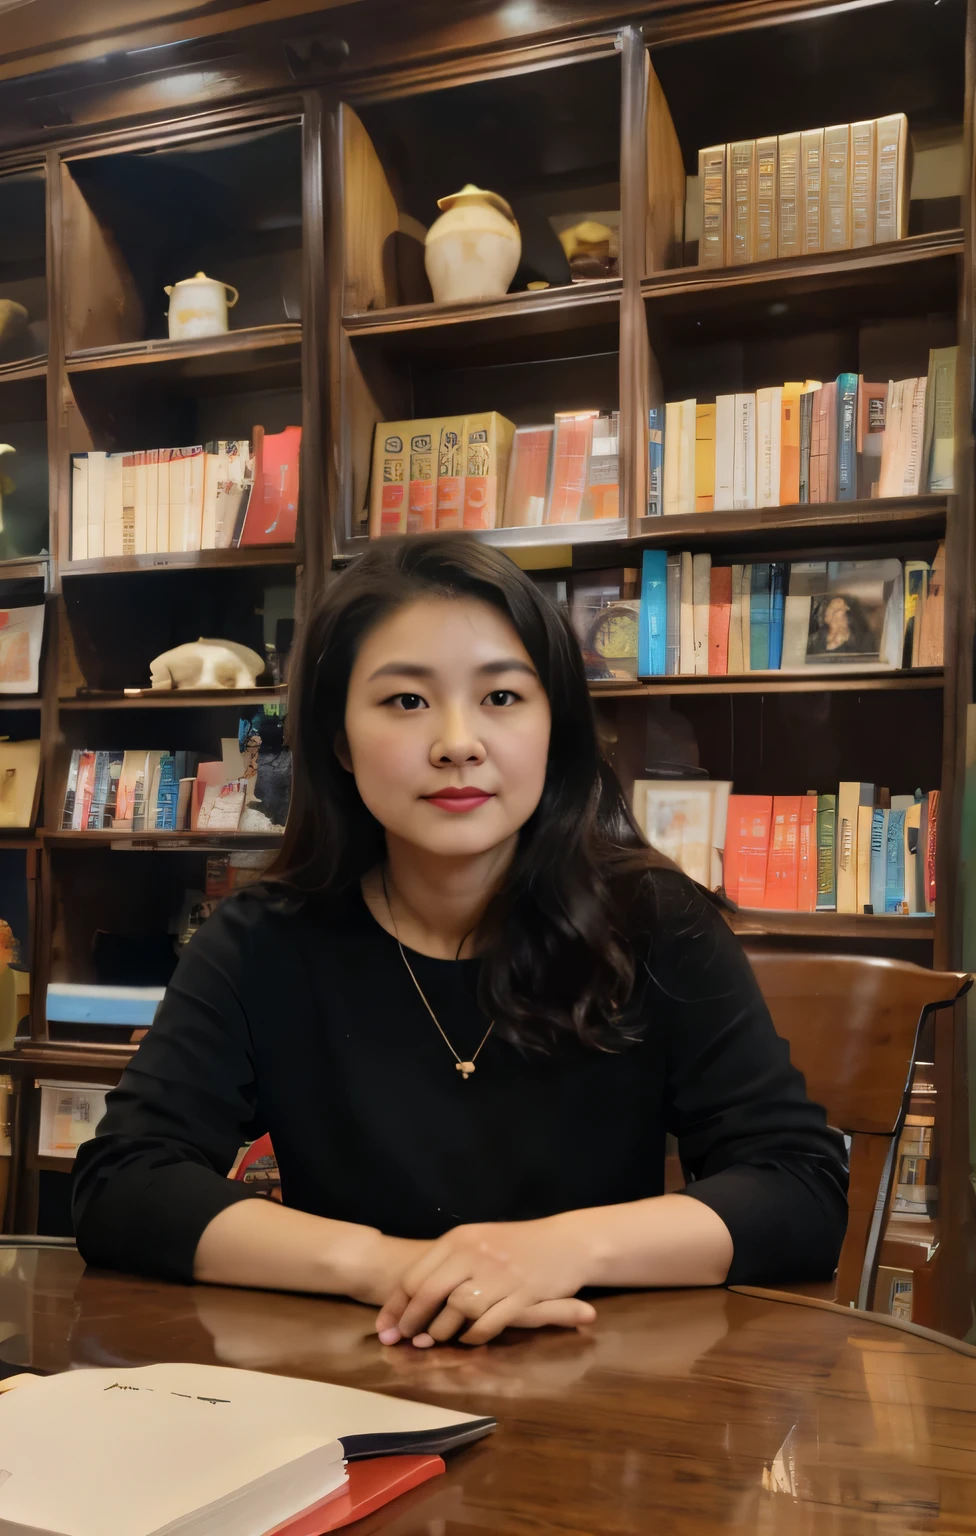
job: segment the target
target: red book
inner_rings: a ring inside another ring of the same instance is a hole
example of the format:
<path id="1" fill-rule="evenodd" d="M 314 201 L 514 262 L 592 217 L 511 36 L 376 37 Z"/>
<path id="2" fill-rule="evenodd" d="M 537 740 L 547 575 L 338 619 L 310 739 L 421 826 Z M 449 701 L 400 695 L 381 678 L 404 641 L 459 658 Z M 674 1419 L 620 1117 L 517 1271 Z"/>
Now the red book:
<path id="1" fill-rule="evenodd" d="M 294 544 L 296 537 L 300 476 L 301 427 L 295 426 L 276 434 L 263 433 L 259 462 L 256 454 L 254 484 L 240 541 L 241 547 Z M 433 488 L 432 481 L 429 485 L 432 527 Z"/>
<path id="2" fill-rule="evenodd" d="M 445 1471 L 445 1463 L 440 1456 L 404 1456 L 396 1455 L 349 1463 L 348 1468 L 348 1483 L 339 1491 L 271 1531 L 266 1536 L 322 1536 L 366 1517 L 396 1498 Z"/>
<path id="3" fill-rule="evenodd" d="M 926 910 L 934 913 L 936 896 L 936 871 L 937 825 L 940 795 L 938 791 L 930 791 L 928 797 L 928 810 L 927 837 L 925 855 L 925 884 Z"/>
<path id="4" fill-rule="evenodd" d="M 710 573 L 710 596 L 708 642 L 708 673 L 715 675 L 728 675 L 728 650 L 732 594 L 732 566 L 712 566 Z"/>
<path id="5" fill-rule="evenodd" d="M 798 877 L 797 910 L 811 913 L 816 910 L 817 887 L 818 882 L 817 819 L 818 795 L 809 793 L 801 798 L 798 839 Z"/>
<path id="6" fill-rule="evenodd" d="M 726 894 L 741 907 L 762 907 L 764 901 L 772 808 L 772 797 L 731 795 L 729 799 L 724 863 Z"/>
<path id="7" fill-rule="evenodd" d="M 767 910 L 797 911 L 799 863 L 798 856 L 799 830 L 802 797 L 790 796 L 776 796 L 773 801 L 769 849 L 763 905 Z"/>

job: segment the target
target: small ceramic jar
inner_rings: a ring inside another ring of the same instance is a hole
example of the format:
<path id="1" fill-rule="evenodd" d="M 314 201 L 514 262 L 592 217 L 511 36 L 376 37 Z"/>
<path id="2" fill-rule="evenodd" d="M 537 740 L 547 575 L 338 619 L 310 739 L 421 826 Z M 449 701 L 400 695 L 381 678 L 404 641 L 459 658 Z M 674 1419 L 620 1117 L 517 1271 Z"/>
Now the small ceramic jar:
<path id="1" fill-rule="evenodd" d="M 203 272 L 198 272 L 195 276 L 164 288 L 170 299 L 168 318 L 170 340 L 187 340 L 228 332 L 228 310 L 237 303 L 239 295 L 233 286 L 207 277 Z"/>
<path id="2" fill-rule="evenodd" d="M 430 227 L 425 240 L 425 265 L 435 301 L 441 303 L 470 301 L 505 295 L 517 269 L 521 253 L 521 236 L 509 204 L 496 194 L 468 184 L 460 192 L 437 200 L 443 215 Z"/>

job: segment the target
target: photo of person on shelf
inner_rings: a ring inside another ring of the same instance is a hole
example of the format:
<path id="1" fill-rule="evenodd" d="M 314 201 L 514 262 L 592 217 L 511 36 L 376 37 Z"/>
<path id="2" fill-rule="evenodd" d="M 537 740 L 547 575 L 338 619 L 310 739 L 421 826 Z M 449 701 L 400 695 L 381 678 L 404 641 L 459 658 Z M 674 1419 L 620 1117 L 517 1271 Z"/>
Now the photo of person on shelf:
<path id="1" fill-rule="evenodd" d="M 290 697 L 295 786 L 283 846 L 265 881 L 228 896 L 187 946 L 154 1023 L 109 1100 L 97 1137 L 79 1150 L 73 1194 L 78 1246 L 88 1264 L 182 1281 L 345 1295 L 379 1309 L 375 1325 L 382 1343 L 487 1342 L 507 1327 L 582 1326 L 595 1316 L 581 1290 L 820 1280 L 833 1274 L 845 1232 L 847 1173 L 843 1139 L 808 1098 L 737 940 L 708 896 L 644 843 L 600 751 L 578 643 L 567 621 L 504 553 L 459 534 L 378 541 L 331 583 L 308 617 Z M 268 1132 L 280 1169 L 282 1205 L 226 1177 L 242 1145 Z M 676 1135 L 687 1185 L 681 1193 L 664 1193 L 665 1133 Z"/>

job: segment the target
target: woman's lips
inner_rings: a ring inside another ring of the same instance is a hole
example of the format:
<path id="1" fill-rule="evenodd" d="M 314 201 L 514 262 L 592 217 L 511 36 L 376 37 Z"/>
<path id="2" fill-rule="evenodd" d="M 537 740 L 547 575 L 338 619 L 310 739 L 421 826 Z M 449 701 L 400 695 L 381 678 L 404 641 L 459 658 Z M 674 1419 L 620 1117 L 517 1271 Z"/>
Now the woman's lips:
<path id="1" fill-rule="evenodd" d="M 454 813 L 471 811 L 483 805 L 494 796 L 490 793 L 471 788 L 449 788 L 432 795 L 423 797 L 426 801 L 440 809 Z"/>

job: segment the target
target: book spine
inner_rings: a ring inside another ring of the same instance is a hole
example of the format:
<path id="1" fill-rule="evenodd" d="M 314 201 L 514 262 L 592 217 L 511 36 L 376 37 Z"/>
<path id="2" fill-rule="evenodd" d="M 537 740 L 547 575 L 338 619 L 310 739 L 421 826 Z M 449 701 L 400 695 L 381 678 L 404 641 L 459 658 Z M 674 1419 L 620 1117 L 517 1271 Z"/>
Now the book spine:
<path id="1" fill-rule="evenodd" d="M 727 666 L 728 675 L 739 676 L 745 670 L 743 657 L 742 638 L 742 596 L 743 566 L 735 563 L 731 568 L 731 583 L 729 631 Z"/>
<path id="2" fill-rule="evenodd" d="M 410 438 L 409 469 L 407 500 L 407 533 L 431 532 L 435 527 L 435 446 L 433 433 L 425 423 L 425 430 L 414 432 Z M 439 438 L 440 424 L 436 423 L 436 430 Z"/>
<path id="3" fill-rule="evenodd" d="M 133 455 L 135 484 L 134 527 L 134 554 L 147 554 L 148 543 L 147 536 L 147 512 L 148 468 L 146 451 L 138 451 Z"/>
<path id="4" fill-rule="evenodd" d="M 716 400 L 715 445 L 714 510 L 719 511 L 734 510 L 734 495 L 736 419 L 735 395 L 719 395 Z"/>
<path id="5" fill-rule="evenodd" d="M 777 203 L 778 159 L 778 143 L 775 135 L 757 140 L 757 227 L 755 260 L 773 259 L 777 254 L 778 208 Z"/>
<path id="6" fill-rule="evenodd" d="M 807 255 L 823 251 L 823 129 L 806 130 L 802 135 L 802 164 L 801 201 L 803 236 L 803 250 Z"/>
<path id="7" fill-rule="evenodd" d="M 757 231 L 757 157 L 755 140 L 744 140 L 730 144 L 728 149 L 729 221 L 729 248 L 730 264 L 735 265 L 750 263 L 756 260 Z"/>
<path id="8" fill-rule="evenodd" d="M 871 909 L 875 915 L 883 914 L 885 899 L 886 865 L 886 819 L 889 813 L 883 807 L 877 807 L 873 810 L 871 830 L 870 883 Z"/>
<path id="9" fill-rule="evenodd" d="M 958 347 L 943 349 L 935 355 L 925 398 L 932 397 L 932 445 L 925 466 L 928 490 L 936 494 L 954 491 L 955 403 L 955 389 Z"/>
<path id="10" fill-rule="evenodd" d="M 726 219 L 726 146 L 723 144 L 699 151 L 699 174 L 701 193 L 701 232 L 699 252 L 699 264 L 704 267 L 721 267 L 726 265 L 725 241 Z"/>
<path id="11" fill-rule="evenodd" d="M 72 455 L 71 500 L 71 560 L 88 559 L 88 454 Z"/>
<path id="12" fill-rule="evenodd" d="M 667 623 L 666 638 L 666 660 L 665 673 L 672 676 L 680 674 L 681 575 L 681 557 L 677 554 L 667 554 L 666 614 Z"/>
<path id="13" fill-rule="evenodd" d="M 806 391 L 800 396 L 800 434 L 799 457 L 799 478 L 798 482 L 799 502 L 804 505 L 810 502 L 810 477 L 814 392 Z"/>
<path id="14" fill-rule="evenodd" d="M 835 844 L 836 795 L 820 795 L 818 799 L 817 824 L 817 888 L 816 911 L 836 910 L 836 877 Z"/>
<path id="15" fill-rule="evenodd" d="M 102 828 L 109 787 L 109 755 L 107 751 L 99 750 L 95 755 L 92 794 L 87 816 L 86 830 L 98 830 Z"/>
<path id="16" fill-rule="evenodd" d="M 927 834 L 925 848 L 925 910 L 929 913 L 934 913 L 936 900 L 936 871 L 937 833 L 940 791 L 930 791 L 928 797 L 928 809 Z"/>
<path id="17" fill-rule="evenodd" d="M 802 222 L 800 216 L 801 176 L 801 136 L 798 132 L 779 136 L 778 143 L 778 230 L 777 253 L 781 258 L 802 254 Z"/>
<path id="18" fill-rule="evenodd" d="M 123 538 L 123 489 L 122 478 L 124 454 L 118 453 L 107 453 L 105 461 L 104 486 L 104 553 L 106 557 L 121 557 L 124 549 Z"/>
<path id="19" fill-rule="evenodd" d="M 442 424 L 439 434 L 435 507 L 435 524 L 440 529 L 456 530 L 461 527 L 464 491 L 464 458 L 465 418 L 451 418 Z M 541 506 L 535 509 L 524 508 L 527 523 L 531 519 L 533 525 L 541 524 L 545 511 L 545 491 L 543 491 Z M 523 509 L 513 509 L 514 519 L 521 520 Z M 551 453 L 551 434 L 549 445 Z"/>
<path id="20" fill-rule="evenodd" d="M 679 671 L 681 675 L 693 675 L 695 671 L 694 591 L 693 590 L 693 558 L 691 552 L 685 551 L 681 552 L 680 596 Z"/>
<path id="21" fill-rule="evenodd" d="M 794 382 L 784 384 L 781 397 L 780 464 L 779 505 L 786 506 L 797 504 L 799 500 L 800 456 L 800 407 L 802 392 L 802 384 Z"/>
<path id="22" fill-rule="evenodd" d="M 919 378 L 913 381 L 914 387 L 906 401 L 908 416 L 907 453 L 905 461 L 902 494 L 909 496 L 918 495 L 920 487 L 922 466 L 927 378 Z"/>
<path id="23" fill-rule="evenodd" d="M 907 189 L 905 185 L 907 164 L 907 120 L 903 113 L 877 119 L 876 138 L 876 164 L 875 242 L 885 243 L 902 239 L 907 231 Z"/>
<path id="24" fill-rule="evenodd" d="M 892 810 L 887 813 L 884 906 L 885 914 L 907 914 L 908 909 L 905 897 L 905 834 L 904 830 L 905 814 L 904 810 Z"/>
<path id="25" fill-rule="evenodd" d="M 785 589 L 788 567 L 784 562 L 775 562 L 770 565 L 769 641 L 768 667 L 772 670 L 780 670 L 783 648 L 784 630 Z"/>
<path id="26" fill-rule="evenodd" d="M 851 125 L 851 245 L 855 248 L 867 247 L 875 243 L 875 159 L 876 123 L 874 119 L 857 122 Z"/>
<path id="27" fill-rule="evenodd" d="M 70 830 L 72 826 L 77 786 L 78 774 L 81 756 L 81 751 L 75 748 L 71 755 L 67 779 L 60 826 L 62 830 Z"/>
<path id="28" fill-rule="evenodd" d="M 711 559 L 710 554 L 694 554 L 692 562 L 693 574 L 694 632 L 694 674 L 707 675 L 709 668 L 709 628 L 711 585 L 710 581 Z"/>
<path id="29" fill-rule="evenodd" d="M 711 567 L 710 576 L 710 601 L 708 635 L 708 674 L 724 676 L 728 674 L 728 660 L 732 595 L 732 566 Z"/>
<path id="30" fill-rule="evenodd" d="M 851 245 L 851 157 L 850 126 L 846 123 L 829 127 L 824 130 L 824 198 L 824 250 L 829 251 L 847 250 Z"/>
<path id="31" fill-rule="evenodd" d="M 735 400 L 734 479 L 734 509 L 753 509 L 756 503 L 756 394 L 736 394 Z"/>
<path id="32" fill-rule="evenodd" d="M 638 675 L 643 676 L 659 676 L 665 674 L 666 659 L 667 605 L 667 553 L 662 550 L 645 550 L 643 554 L 639 622 L 639 638 Z"/>
<path id="33" fill-rule="evenodd" d="M 751 564 L 743 564 L 742 571 L 740 605 L 740 626 L 741 670 L 744 675 L 751 670 L 751 592 L 753 568 Z"/>
<path id="34" fill-rule="evenodd" d="M 847 373 L 839 376 L 837 383 L 837 501 L 855 500 L 857 488 L 856 435 L 858 378 L 856 374 Z"/>
<path id="35" fill-rule="evenodd" d="M 797 863 L 798 870 L 797 910 L 807 912 L 816 911 L 817 893 L 817 795 L 808 793 L 800 802 Z"/>
<path id="36" fill-rule="evenodd" d="M 88 455 L 88 559 L 102 559 L 105 554 L 105 473 L 107 456 L 105 452 L 92 450 Z"/>
<path id="37" fill-rule="evenodd" d="M 136 554 L 136 456 L 133 452 L 122 455 L 121 486 L 121 514 L 122 554 L 126 556 Z"/>
<path id="38" fill-rule="evenodd" d="M 761 508 L 779 505 L 782 445 L 781 441 L 783 389 L 775 386 L 759 389 L 756 395 L 756 448 L 757 470 L 756 505 Z"/>
<path id="39" fill-rule="evenodd" d="M 647 515 L 652 516 L 663 515 L 664 418 L 664 407 L 656 406 L 649 409 L 648 418 L 648 500 Z"/>
<path id="40" fill-rule="evenodd" d="M 714 509 L 715 485 L 715 454 L 716 408 L 715 404 L 697 404 L 696 409 L 695 469 L 695 511 L 708 513 Z"/>
<path id="41" fill-rule="evenodd" d="M 796 910 L 798 889 L 798 840 L 800 809 L 799 797 L 777 796 L 773 800 L 769 853 L 763 907 L 768 910 Z"/>
<path id="42" fill-rule="evenodd" d="M 770 591 L 771 569 L 769 563 L 753 563 L 750 596 L 750 671 L 766 671 L 770 664 Z"/>

